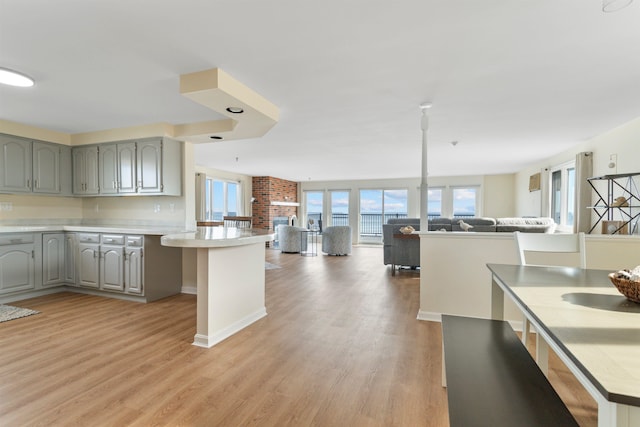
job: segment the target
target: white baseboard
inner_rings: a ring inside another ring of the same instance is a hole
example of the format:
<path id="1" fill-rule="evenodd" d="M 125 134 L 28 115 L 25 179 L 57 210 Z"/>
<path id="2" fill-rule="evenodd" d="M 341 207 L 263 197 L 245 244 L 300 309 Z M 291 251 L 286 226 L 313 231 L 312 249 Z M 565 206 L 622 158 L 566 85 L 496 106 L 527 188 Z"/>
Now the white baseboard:
<path id="1" fill-rule="evenodd" d="M 184 285 L 181 289 L 181 293 L 186 294 L 197 295 L 197 287 L 186 287 Z"/>
<path id="2" fill-rule="evenodd" d="M 193 345 L 206 348 L 209 348 L 220 342 L 267 315 L 266 308 L 263 307 L 257 311 L 239 320 L 211 335 L 195 334 Z"/>
<path id="3" fill-rule="evenodd" d="M 442 313 L 431 312 L 420 310 L 419 311 L 417 316 L 417 320 L 438 322 L 442 322 Z M 523 327 L 522 321 L 511 320 L 507 320 L 513 330 L 518 332 L 522 332 L 522 325 Z M 531 332 L 535 334 L 535 329 L 531 327 Z"/>
<path id="4" fill-rule="evenodd" d="M 441 313 L 430 312 L 421 310 L 420 309 L 417 316 L 417 320 L 441 322 Z"/>

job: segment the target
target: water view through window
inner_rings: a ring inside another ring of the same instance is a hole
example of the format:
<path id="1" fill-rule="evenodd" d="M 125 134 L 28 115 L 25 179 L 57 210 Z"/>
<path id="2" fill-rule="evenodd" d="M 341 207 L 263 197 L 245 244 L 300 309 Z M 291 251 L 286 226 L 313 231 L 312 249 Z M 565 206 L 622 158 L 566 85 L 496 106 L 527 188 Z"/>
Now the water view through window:
<path id="1" fill-rule="evenodd" d="M 408 216 L 407 201 L 409 192 L 405 189 L 391 190 L 369 189 L 367 190 L 360 190 L 360 229 L 359 231 L 361 238 L 379 241 L 382 235 L 382 225 L 386 223 L 391 218 L 405 218 Z"/>

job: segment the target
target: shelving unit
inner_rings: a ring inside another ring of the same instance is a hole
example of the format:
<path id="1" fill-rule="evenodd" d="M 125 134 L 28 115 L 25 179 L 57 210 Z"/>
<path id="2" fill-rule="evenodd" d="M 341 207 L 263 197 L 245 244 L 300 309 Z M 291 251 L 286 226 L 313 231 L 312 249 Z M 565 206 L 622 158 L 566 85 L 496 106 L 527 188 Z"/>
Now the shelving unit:
<path id="1" fill-rule="evenodd" d="M 589 231 L 590 234 L 598 225 L 604 221 L 615 221 L 614 214 L 619 211 L 620 217 L 619 223 L 611 223 L 615 228 L 610 230 L 606 230 L 608 234 L 635 234 L 639 226 L 638 221 L 640 217 L 640 193 L 634 179 L 635 176 L 640 176 L 640 172 L 635 173 L 617 174 L 588 178 L 587 180 L 592 188 L 596 192 L 598 199 L 594 206 L 589 207 L 597 214 L 598 218 Z M 607 187 L 606 199 L 596 186 L 597 181 L 606 181 Z M 624 197 L 626 206 L 621 206 L 614 201 L 619 197 Z M 619 196 L 616 196 L 617 189 Z"/>

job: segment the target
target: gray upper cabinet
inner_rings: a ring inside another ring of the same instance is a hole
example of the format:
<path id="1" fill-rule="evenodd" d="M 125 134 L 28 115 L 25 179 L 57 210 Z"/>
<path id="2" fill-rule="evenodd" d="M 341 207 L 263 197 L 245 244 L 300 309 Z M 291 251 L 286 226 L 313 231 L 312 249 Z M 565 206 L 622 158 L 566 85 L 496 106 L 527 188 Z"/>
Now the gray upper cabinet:
<path id="1" fill-rule="evenodd" d="M 32 165 L 31 146 L 31 141 L 16 137 L 0 135 L 0 188 L 1 192 L 21 193 L 31 192 L 31 169 Z"/>
<path id="2" fill-rule="evenodd" d="M 33 191 L 41 193 L 59 194 L 61 191 L 61 182 L 60 178 L 61 166 L 61 148 L 55 145 L 39 142 L 33 142 L 32 151 L 33 149 Z"/>
<path id="3" fill-rule="evenodd" d="M 86 182 L 75 179 L 84 175 L 93 168 L 86 166 L 87 160 L 86 155 L 80 155 L 81 151 L 87 147 L 73 147 L 74 195 L 105 195 L 110 196 L 131 194 L 140 195 L 165 195 L 180 196 L 182 191 L 182 147 L 180 142 L 166 138 L 147 138 L 139 140 L 100 144 L 96 146 L 98 163 L 94 169 L 97 171 L 99 193 L 96 188 L 89 194 L 86 189 Z"/>
<path id="4" fill-rule="evenodd" d="M 8 135 L 0 135 L 0 191 L 8 193 L 32 193 L 55 194 L 70 194 L 71 172 L 69 168 L 71 161 L 70 147 L 63 145 L 25 139 Z"/>
<path id="5" fill-rule="evenodd" d="M 99 170 L 98 166 L 99 160 L 99 153 L 98 146 L 85 146 L 81 147 L 74 147 L 72 150 L 73 172 L 73 195 L 98 195 L 100 191 L 99 184 Z"/>
<path id="6" fill-rule="evenodd" d="M 99 160 L 100 184 L 101 194 L 107 195 L 111 195 L 136 192 L 136 142 L 126 142 L 128 143 L 106 144 L 100 145 L 99 156 Z"/>
<path id="7" fill-rule="evenodd" d="M 137 163 L 138 193 L 143 194 L 156 194 L 180 196 L 182 188 L 182 175 L 181 171 L 182 157 L 181 145 L 179 141 L 172 140 L 168 138 L 151 138 L 137 141 Z"/>

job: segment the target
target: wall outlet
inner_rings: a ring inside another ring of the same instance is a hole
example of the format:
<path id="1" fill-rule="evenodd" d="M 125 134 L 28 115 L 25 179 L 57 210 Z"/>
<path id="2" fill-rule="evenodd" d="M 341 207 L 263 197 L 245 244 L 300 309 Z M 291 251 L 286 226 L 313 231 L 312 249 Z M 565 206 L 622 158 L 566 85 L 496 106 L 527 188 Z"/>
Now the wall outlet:
<path id="1" fill-rule="evenodd" d="M 173 213 L 175 212 L 175 205 L 174 203 L 170 203 L 169 206 L 170 212 Z"/>
<path id="2" fill-rule="evenodd" d="M 13 210 L 13 206 L 12 202 L 0 202 L 0 211 L 11 211 Z"/>
<path id="3" fill-rule="evenodd" d="M 161 208 L 160 204 L 154 204 L 154 213 L 159 213 L 161 209 Z"/>

